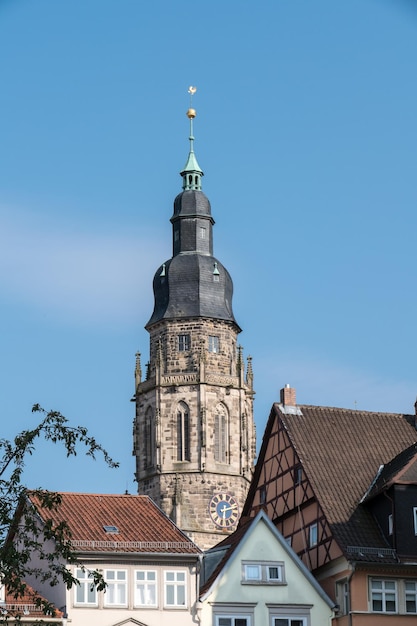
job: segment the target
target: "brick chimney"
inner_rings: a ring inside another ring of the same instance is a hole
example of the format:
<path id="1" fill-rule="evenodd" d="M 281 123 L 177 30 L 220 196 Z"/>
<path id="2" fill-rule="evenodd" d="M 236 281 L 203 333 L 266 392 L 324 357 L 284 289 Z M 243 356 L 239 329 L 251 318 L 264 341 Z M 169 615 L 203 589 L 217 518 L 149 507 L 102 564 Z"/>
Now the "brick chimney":
<path id="1" fill-rule="evenodd" d="M 284 388 L 280 390 L 280 403 L 284 406 L 296 406 L 296 390 L 295 388 L 291 388 L 289 384 L 286 384 Z"/>

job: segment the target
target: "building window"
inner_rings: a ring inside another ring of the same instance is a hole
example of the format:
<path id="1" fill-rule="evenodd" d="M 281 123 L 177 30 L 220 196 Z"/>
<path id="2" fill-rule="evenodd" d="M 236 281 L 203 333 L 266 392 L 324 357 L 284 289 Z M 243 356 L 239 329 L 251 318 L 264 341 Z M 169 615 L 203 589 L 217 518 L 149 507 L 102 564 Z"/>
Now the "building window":
<path id="1" fill-rule="evenodd" d="M 270 566 L 266 567 L 267 574 L 267 578 L 268 582 L 281 582 L 282 578 L 282 566 L 280 565 L 274 565 Z"/>
<path id="2" fill-rule="evenodd" d="M 182 571 L 164 571 L 165 602 L 165 606 L 170 607 L 186 607 L 186 572 Z"/>
<path id="3" fill-rule="evenodd" d="M 301 605 L 297 606 L 281 606 L 277 605 L 273 606 L 269 605 L 269 613 L 270 619 L 269 624 L 272 626 L 308 626 L 310 623 L 310 606 Z"/>
<path id="4" fill-rule="evenodd" d="M 391 513 L 388 517 L 388 534 L 391 536 L 393 533 L 393 516 Z"/>
<path id="5" fill-rule="evenodd" d="M 208 351 L 212 353 L 218 353 L 219 351 L 219 337 L 217 336 L 209 336 L 208 339 Z"/>
<path id="6" fill-rule="evenodd" d="M 135 572 L 135 606 L 140 606 L 157 607 L 157 575 L 155 570 L 139 570 Z"/>
<path id="7" fill-rule="evenodd" d="M 300 466 L 296 466 L 294 469 L 294 481 L 295 485 L 297 485 L 301 484 L 302 480 L 302 467 Z"/>
<path id="8" fill-rule="evenodd" d="M 239 606 L 231 604 L 213 604 L 213 608 L 214 626 L 254 626 L 254 609 L 257 603 L 255 602 L 246 602 L 244 603 L 239 603 Z"/>
<path id="9" fill-rule="evenodd" d="M 178 335 L 178 351 L 182 352 L 191 350 L 190 349 L 190 335 L 188 334 L 182 334 Z"/>
<path id="10" fill-rule="evenodd" d="M 188 407 L 184 402 L 180 402 L 177 411 L 177 461 L 190 461 L 190 428 L 189 411 Z"/>
<path id="11" fill-rule="evenodd" d="M 90 572 L 77 568 L 75 574 L 75 576 L 79 582 L 79 585 L 76 585 L 75 590 L 75 604 L 85 604 L 95 606 L 97 605 L 97 594 L 96 589 L 94 585 L 94 580 L 93 576 Z"/>
<path id="12" fill-rule="evenodd" d="M 413 511 L 414 529 L 414 534 L 417 535 L 417 507 L 413 507 Z"/>
<path id="13" fill-rule="evenodd" d="M 154 424 L 152 408 L 148 407 L 145 414 L 144 433 L 144 445 L 145 449 L 144 460 L 144 464 L 145 468 L 153 466 L 154 462 Z"/>
<path id="14" fill-rule="evenodd" d="M 339 605 L 340 609 L 340 613 L 343 615 L 347 615 L 349 612 L 349 585 L 346 579 L 336 582 L 336 600 Z"/>
<path id="15" fill-rule="evenodd" d="M 104 596 L 104 602 L 105 606 L 127 606 L 127 570 L 105 570 L 105 580 L 107 584 Z"/>
<path id="16" fill-rule="evenodd" d="M 245 564 L 244 567 L 244 582 L 260 581 L 261 579 L 261 566 L 257 564 Z"/>
<path id="17" fill-rule="evenodd" d="M 249 616 L 238 615 L 234 616 L 227 616 L 217 615 L 215 622 L 216 626 L 250 626 L 251 622 Z"/>
<path id="18" fill-rule="evenodd" d="M 373 612 L 393 613 L 397 612 L 397 586 L 395 580 L 375 579 L 370 579 L 371 595 L 371 606 Z"/>
<path id="19" fill-rule="evenodd" d="M 218 462 L 225 463 L 227 462 L 228 446 L 228 418 L 226 410 L 223 405 L 218 405 L 216 408 L 215 423 L 214 436 L 215 440 L 214 445 L 214 450 L 215 460 Z"/>
<path id="20" fill-rule="evenodd" d="M 316 522 L 309 527 L 309 547 L 313 547 L 317 545 L 318 543 L 318 526 Z"/>
<path id="21" fill-rule="evenodd" d="M 200 239 L 205 239 L 206 237 L 206 228 L 204 227 L 200 227 L 199 230 L 199 235 Z"/>
<path id="22" fill-rule="evenodd" d="M 413 613 L 413 614 L 417 613 L 417 581 L 405 581 L 405 605 L 406 613 Z"/>
<path id="23" fill-rule="evenodd" d="M 263 561 L 259 562 L 251 561 L 242 561 L 242 584 L 266 584 L 270 585 L 277 584 L 285 584 L 284 575 L 284 562 L 275 562 Z"/>
<path id="24" fill-rule="evenodd" d="M 274 617 L 272 621 L 272 626 L 307 626 L 307 619 L 304 617 Z"/>

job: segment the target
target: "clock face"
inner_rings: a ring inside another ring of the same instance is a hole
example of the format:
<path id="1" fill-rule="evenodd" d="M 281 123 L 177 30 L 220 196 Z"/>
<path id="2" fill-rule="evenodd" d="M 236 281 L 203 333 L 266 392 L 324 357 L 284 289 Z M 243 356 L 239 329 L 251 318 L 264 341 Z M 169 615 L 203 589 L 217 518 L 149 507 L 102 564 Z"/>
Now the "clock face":
<path id="1" fill-rule="evenodd" d="M 209 505 L 209 512 L 211 518 L 216 525 L 222 528 L 230 528 L 236 525 L 239 517 L 239 511 L 238 504 L 235 498 L 229 494 L 225 493 L 220 493 L 214 495 L 211 499 Z"/>

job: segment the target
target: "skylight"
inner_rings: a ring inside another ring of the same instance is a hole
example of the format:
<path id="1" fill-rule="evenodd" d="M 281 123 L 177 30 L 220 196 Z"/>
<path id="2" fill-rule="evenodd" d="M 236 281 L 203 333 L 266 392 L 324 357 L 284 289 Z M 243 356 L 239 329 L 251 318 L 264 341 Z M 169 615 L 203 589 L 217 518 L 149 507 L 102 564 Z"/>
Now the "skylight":
<path id="1" fill-rule="evenodd" d="M 119 532 L 117 527 L 113 525 L 104 525 L 103 527 L 106 533 L 112 534 L 116 534 Z"/>

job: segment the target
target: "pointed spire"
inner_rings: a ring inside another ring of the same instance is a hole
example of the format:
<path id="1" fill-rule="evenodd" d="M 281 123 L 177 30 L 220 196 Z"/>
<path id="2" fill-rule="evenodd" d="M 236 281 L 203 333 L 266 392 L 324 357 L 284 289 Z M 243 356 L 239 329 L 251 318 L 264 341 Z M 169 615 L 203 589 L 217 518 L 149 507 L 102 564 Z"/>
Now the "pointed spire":
<path id="1" fill-rule="evenodd" d="M 136 387 L 140 384 L 142 379 L 141 360 L 141 355 L 138 351 L 135 356 L 136 356 L 135 369 L 135 383 Z"/>
<path id="2" fill-rule="evenodd" d="M 193 120 L 196 116 L 196 111 L 192 106 L 192 99 L 197 89 L 196 87 L 190 86 L 188 90 L 190 97 L 190 107 L 186 114 L 190 121 L 190 134 L 189 138 L 190 144 L 190 149 L 187 161 L 184 168 L 180 173 L 183 178 L 183 190 L 202 190 L 201 180 L 203 173 L 197 161 L 194 151 Z"/>

